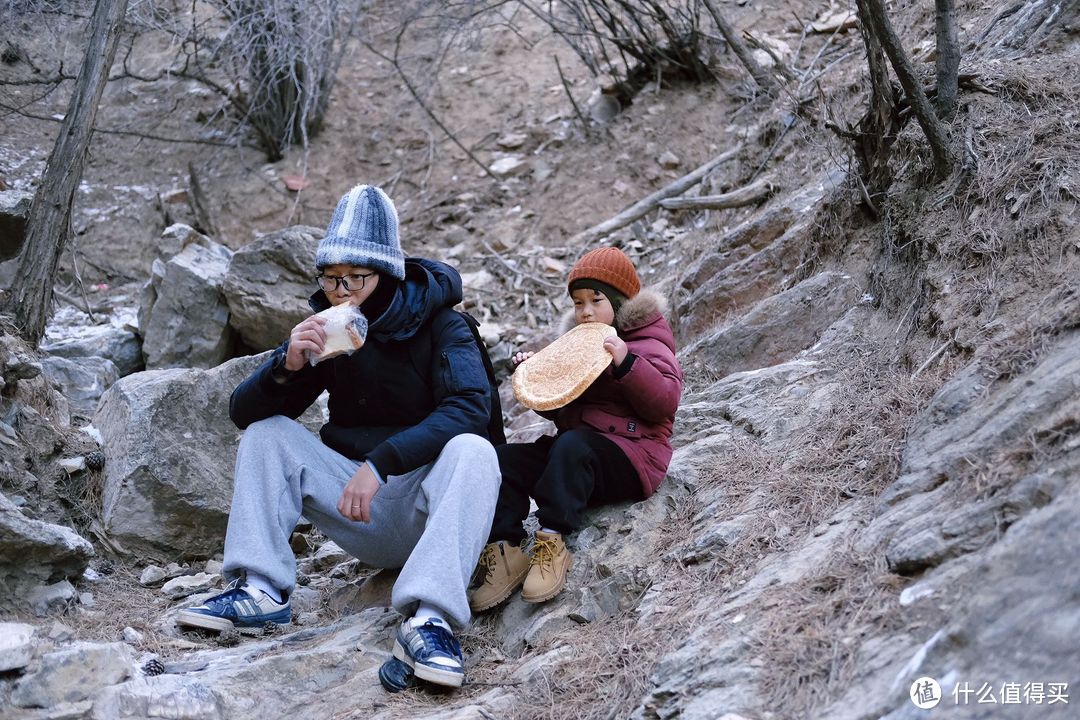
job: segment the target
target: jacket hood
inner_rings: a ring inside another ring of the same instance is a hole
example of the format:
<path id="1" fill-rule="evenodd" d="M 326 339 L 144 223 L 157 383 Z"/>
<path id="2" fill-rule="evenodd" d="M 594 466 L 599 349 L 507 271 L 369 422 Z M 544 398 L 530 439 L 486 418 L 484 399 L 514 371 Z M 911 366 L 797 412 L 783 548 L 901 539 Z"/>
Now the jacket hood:
<path id="1" fill-rule="evenodd" d="M 668 309 L 668 302 L 662 295 L 650 289 L 642 289 L 635 297 L 628 300 L 622 305 L 616 315 L 614 324 L 622 336 L 642 328 L 654 322 L 657 318 L 665 315 Z M 559 326 L 560 336 L 571 329 L 576 325 L 573 309 L 562 315 Z"/>
<path id="2" fill-rule="evenodd" d="M 369 320 L 369 335 L 380 342 L 405 340 L 416 334 L 428 319 L 443 307 L 452 307 L 461 301 L 463 296 L 461 277 L 457 270 L 442 262 L 423 258 L 405 258 L 405 279 L 399 285 L 389 305 L 379 318 Z M 329 302 L 322 290 L 317 290 L 309 299 L 309 305 L 316 313 L 331 307 Z"/>

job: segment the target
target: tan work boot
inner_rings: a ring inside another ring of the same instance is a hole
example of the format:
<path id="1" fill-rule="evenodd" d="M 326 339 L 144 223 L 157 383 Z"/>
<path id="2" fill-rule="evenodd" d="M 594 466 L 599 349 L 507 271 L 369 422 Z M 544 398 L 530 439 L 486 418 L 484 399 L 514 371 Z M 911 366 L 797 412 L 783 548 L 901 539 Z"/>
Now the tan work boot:
<path id="1" fill-rule="evenodd" d="M 567 574 L 572 562 L 572 555 L 566 547 L 561 534 L 536 531 L 529 571 L 522 590 L 522 597 L 525 601 L 535 603 L 543 602 L 552 598 L 564 589 Z"/>
<path id="2" fill-rule="evenodd" d="M 506 541 L 499 541 L 485 545 L 478 560 L 477 575 L 484 574 L 479 586 L 469 592 L 470 609 L 474 612 L 480 612 L 494 607 L 505 600 L 523 583 L 530 568 L 530 557 L 518 546 Z"/>

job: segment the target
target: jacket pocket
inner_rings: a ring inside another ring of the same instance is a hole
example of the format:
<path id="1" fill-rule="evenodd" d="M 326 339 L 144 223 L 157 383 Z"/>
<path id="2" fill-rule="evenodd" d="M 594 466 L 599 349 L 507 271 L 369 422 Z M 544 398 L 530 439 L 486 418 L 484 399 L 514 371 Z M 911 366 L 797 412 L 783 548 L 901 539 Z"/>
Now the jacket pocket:
<path id="1" fill-rule="evenodd" d="M 482 391 L 486 393 L 490 387 L 486 373 L 475 347 L 470 347 L 471 352 L 464 349 L 454 349 L 443 352 L 442 357 L 444 383 L 450 394 L 454 394 L 469 391 Z"/>
<path id="2" fill-rule="evenodd" d="M 586 408 L 581 415 L 582 422 L 594 429 L 606 434 L 611 434 L 623 437 L 634 438 L 641 438 L 644 429 L 641 422 L 638 418 L 618 415 L 595 408 Z"/>

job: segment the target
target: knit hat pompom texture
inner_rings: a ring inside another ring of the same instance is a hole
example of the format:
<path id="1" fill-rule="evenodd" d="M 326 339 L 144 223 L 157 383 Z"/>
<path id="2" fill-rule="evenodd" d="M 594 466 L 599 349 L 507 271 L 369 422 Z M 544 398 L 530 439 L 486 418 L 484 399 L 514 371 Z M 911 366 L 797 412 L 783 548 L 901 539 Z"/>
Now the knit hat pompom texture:
<path id="1" fill-rule="evenodd" d="M 398 217 L 393 202 L 381 189 L 367 185 L 357 185 L 341 198 L 317 250 L 315 264 L 318 269 L 337 264 L 347 264 L 373 269 L 401 280 L 405 278 L 404 257 L 399 240 L 398 227 Z"/>
<path id="2" fill-rule="evenodd" d="M 641 288 L 641 283 L 632 261 L 619 248 L 609 247 L 601 247 L 587 253 L 572 267 L 568 280 L 568 288 L 572 293 L 576 279 L 591 279 L 609 285 L 629 299 L 637 295 Z"/>

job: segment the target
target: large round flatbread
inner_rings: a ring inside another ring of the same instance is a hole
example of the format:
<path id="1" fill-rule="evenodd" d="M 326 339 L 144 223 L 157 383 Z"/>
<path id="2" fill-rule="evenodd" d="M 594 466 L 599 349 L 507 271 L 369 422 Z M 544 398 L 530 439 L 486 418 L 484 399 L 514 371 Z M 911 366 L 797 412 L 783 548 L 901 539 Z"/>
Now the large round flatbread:
<path id="1" fill-rule="evenodd" d="M 513 389 L 516 397 L 524 405 L 534 410 L 545 411 L 563 407 L 579 397 L 603 372 L 612 361 L 612 357 L 603 347 L 604 339 L 617 334 L 615 328 L 603 323 L 591 322 L 578 325 L 518 366 L 512 378 Z"/>

